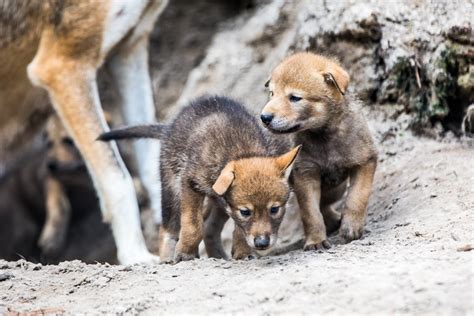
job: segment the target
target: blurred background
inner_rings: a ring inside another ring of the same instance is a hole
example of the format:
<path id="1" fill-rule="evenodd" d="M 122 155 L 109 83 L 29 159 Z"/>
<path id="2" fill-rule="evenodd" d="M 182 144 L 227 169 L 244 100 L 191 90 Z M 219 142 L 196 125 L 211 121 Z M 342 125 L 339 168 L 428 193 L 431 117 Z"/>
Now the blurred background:
<path id="1" fill-rule="evenodd" d="M 468 112 L 469 105 L 474 104 L 474 62 L 473 3 L 468 1 L 337 1 L 201 0 L 197 1 L 172 0 L 157 23 L 150 39 L 150 67 L 158 121 L 167 121 L 190 100 L 203 94 L 224 94 L 238 99 L 256 114 L 265 104 L 267 96 L 264 86 L 272 68 L 284 57 L 295 51 L 309 51 L 337 57 L 351 76 L 350 89 L 363 100 L 371 128 L 380 146 L 380 170 L 377 175 L 376 190 L 369 207 L 369 217 L 375 208 L 387 210 L 378 213 L 378 220 L 391 212 L 387 205 L 394 201 L 382 188 L 397 182 L 401 184 L 410 182 L 408 175 L 432 158 L 433 153 L 452 150 L 449 144 L 461 144 L 452 155 L 462 157 L 460 169 L 472 167 L 472 134 L 474 130 L 474 108 Z M 62 260 L 81 259 L 87 262 L 102 261 L 115 262 L 115 248 L 109 228 L 102 221 L 96 197 L 81 160 L 67 136 L 60 133 L 54 122 L 50 123 L 13 165 L 5 166 L 0 170 L 0 257 L 10 260 L 25 258 L 32 261 L 57 262 Z M 62 183 L 71 208 L 71 219 L 63 239 L 39 248 L 38 243 L 45 218 L 45 169 L 53 169 L 60 150 L 68 152 L 67 158 L 75 166 L 66 171 L 56 167 L 58 179 Z M 112 126 L 121 126 L 121 118 L 114 106 L 116 95 L 110 87 L 107 71 L 100 72 L 101 97 Z M 156 229 L 145 196 L 141 196 L 142 222 L 150 250 L 156 250 Z M 301 232 L 296 219 L 283 228 L 283 242 L 291 242 L 290 238 L 285 239 L 285 231 Z M 412 151 L 417 151 L 411 162 L 395 160 Z M 406 171 L 395 181 L 387 175 L 400 169 Z M 472 182 L 459 183 L 467 197 Z M 443 173 L 429 184 L 443 183 Z M 127 162 L 127 143 L 121 147 Z M 415 194 L 410 197 L 415 204 L 417 198 Z M 129 163 L 133 175 L 135 167 Z"/>

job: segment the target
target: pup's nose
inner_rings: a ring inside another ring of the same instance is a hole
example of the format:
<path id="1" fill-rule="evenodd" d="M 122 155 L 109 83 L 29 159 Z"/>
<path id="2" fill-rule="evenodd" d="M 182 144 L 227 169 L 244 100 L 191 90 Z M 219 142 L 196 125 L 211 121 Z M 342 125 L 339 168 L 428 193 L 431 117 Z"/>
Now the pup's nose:
<path id="1" fill-rule="evenodd" d="M 257 249 L 265 249 L 269 246 L 270 242 L 270 240 L 269 236 L 263 235 L 259 235 L 261 236 L 257 236 L 254 240 L 254 244 Z"/>
<path id="2" fill-rule="evenodd" d="M 51 160 L 47 162 L 47 168 L 52 172 L 56 171 L 58 168 L 58 162 L 55 160 Z"/>
<path id="3" fill-rule="evenodd" d="M 266 125 L 270 124 L 274 116 L 273 115 L 273 114 L 262 113 L 260 117 L 263 123 Z"/>

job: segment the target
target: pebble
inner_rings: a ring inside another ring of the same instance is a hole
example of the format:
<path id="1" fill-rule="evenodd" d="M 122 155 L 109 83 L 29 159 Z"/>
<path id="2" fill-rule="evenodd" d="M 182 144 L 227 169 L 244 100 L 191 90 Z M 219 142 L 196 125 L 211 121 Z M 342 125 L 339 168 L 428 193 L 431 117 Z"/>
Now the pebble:
<path id="1" fill-rule="evenodd" d="M 4 273 L 0 273 L 0 282 L 3 281 L 9 280 L 10 279 L 14 277 L 13 273 L 9 272 L 2 272 Z"/>

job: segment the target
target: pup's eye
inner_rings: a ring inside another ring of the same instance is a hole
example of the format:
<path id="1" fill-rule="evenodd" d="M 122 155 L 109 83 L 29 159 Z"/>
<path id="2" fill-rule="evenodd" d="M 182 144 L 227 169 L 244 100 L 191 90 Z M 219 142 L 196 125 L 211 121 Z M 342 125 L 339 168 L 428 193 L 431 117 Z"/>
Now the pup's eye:
<path id="1" fill-rule="evenodd" d="M 289 98 L 290 102 L 297 102 L 301 100 L 303 99 L 300 97 L 299 97 L 292 95 L 290 95 Z"/>
<path id="2" fill-rule="evenodd" d="M 278 213 L 280 209 L 280 207 L 278 206 L 274 206 L 270 208 L 270 214 L 274 215 Z"/>
<path id="3" fill-rule="evenodd" d="M 69 137 L 66 137 L 62 139 L 62 143 L 69 146 L 73 146 L 74 144 L 73 140 Z"/>
<path id="4" fill-rule="evenodd" d="M 248 209 L 240 209 L 240 211 L 239 209 L 240 213 L 243 217 L 247 217 L 251 216 L 251 211 Z"/>
<path id="5" fill-rule="evenodd" d="M 269 91 L 269 97 L 273 97 L 274 94 L 273 91 Z"/>

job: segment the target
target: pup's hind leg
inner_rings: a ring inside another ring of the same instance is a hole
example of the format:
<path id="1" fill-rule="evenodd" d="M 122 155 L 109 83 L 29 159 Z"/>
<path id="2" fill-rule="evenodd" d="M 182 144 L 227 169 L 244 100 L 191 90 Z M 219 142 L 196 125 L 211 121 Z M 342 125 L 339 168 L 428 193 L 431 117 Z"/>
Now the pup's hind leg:
<path id="1" fill-rule="evenodd" d="M 203 212 L 204 196 L 200 193 L 194 191 L 186 184 L 182 185 L 181 198 L 181 208 L 180 229 L 179 240 L 176 249 L 175 261 L 177 262 L 186 260 L 190 260 L 199 257 L 198 249 L 199 245 L 203 238 Z"/>
<path id="2" fill-rule="evenodd" d="M 326 229 L 328 235 L 338 230 L 340 226 L 341 222 L 342 214 L 334 209 L 333 204 L 340 200 L 343 196 L 346 190 L 347 186 L 347 181 L 345 181 L 336 187 L 331 188 L 327 189 L 327 188 L 323 189 L 321 193 L 321 212 L 323 216 Z"/>
<path id="3" fill-rule="evenodd" d="M 118 251 L 118 260 L 123 264 L 154 261 L 154 257 L 147 251 L 141 229 L 137 201 L 131 177 L 126 169 L 114 143 L 107 143 L 97 142 L 96 138 L 108 129 L 100 104 L 96 80 L 96 72 L 101 62 L 99 49 L 101 45 L 90 45 L 97 42 L 100 37 L 95 28 L 66 28 L 61 32 L 55 31 L 52 26 L 43 30 L 38 51 L 33 61 L 28 67 L 28 75 L 35 84 L 44 87 L 48 92 L 53 105 L 81 153 L 89 170 L 100 199 L 104 220 L 111 223 L 114 236 Z M 89 23 L 90 11 L 84 14 L 84 19 Z"/>
<path id="4" fill-rule="evenodd" d="M 323 216 L 327 234 L 329 235 L 338 230 L 340 226 L 342 215 L 334 209 L 332 205 L 322 205 L 321 208 L 321 212 Z"/>
<path id="5" fill-rule="evenodd" d="M 220 209 L 211 199 L 208 204 L 208 209 L 209 215 L 204 223 L 204 240 L 206 251 L 209 257 L 227 259 L 227 255 L 224 250 L 221 238 L 221 233 L 225 224 L 229 217 L 224 210 Z"/>
<path id="6" fill-rule="evenodd" d="M 179 236 L 179 228 L 173 227 L 166 227 L 162 225 L 159 232 L 159 243 L 160 243 L 159 247 L 160 263 L 169 263 L 173 262 L 174 258 L 175 250 L 176 246 Z"/>
<path id="7" fill-rule="evenodd" d="M 148 64 L 148 48 L 149 34 L 157 17 L 163 11 L 167 1 L 157 1 L 149 3 L 147 10 L 139 23 L 114 52 L 107 64 L 121 98 L 121 106 L 124 122 L 128 125 L 136 125 L 156 122 L 156 116 Z M 162 220 L 161 199 L 161 188 L 159 176 L 159 163 L 160 141 L 143 139 L 134 141 L 134 151 L 140 178 L 148 193 L 155 217 L 155 221 L 159 224 Z"/>
<path id="8" fill-rule="evenodd" d="M 162 205 L 163 213 L 163 221 L 160 227 L 159 236 L 159 254 L 161 263 L 171 263 L 174 259 L 176 245 L 178 241 L 180 229 L 180 196 L 173 189 L 173 184 L 167 182 L 174 177 L 161 169 L 163 181 L 162 185 L 163 193 Z M 167 165 L 166 160 L 162 164 Z"/>
<path id="9" fill-rule="evenodd" d="M 64 191 L 60 182 L 54 178 L 47 176 L 45 183 L 46 209 L 46 221 L 42 229 L 38 243 L 44 255 L 49 256 L 54 256 L 64 245 L 66 238 L 71 212 L 71 207 L 68 199 Z"/>

